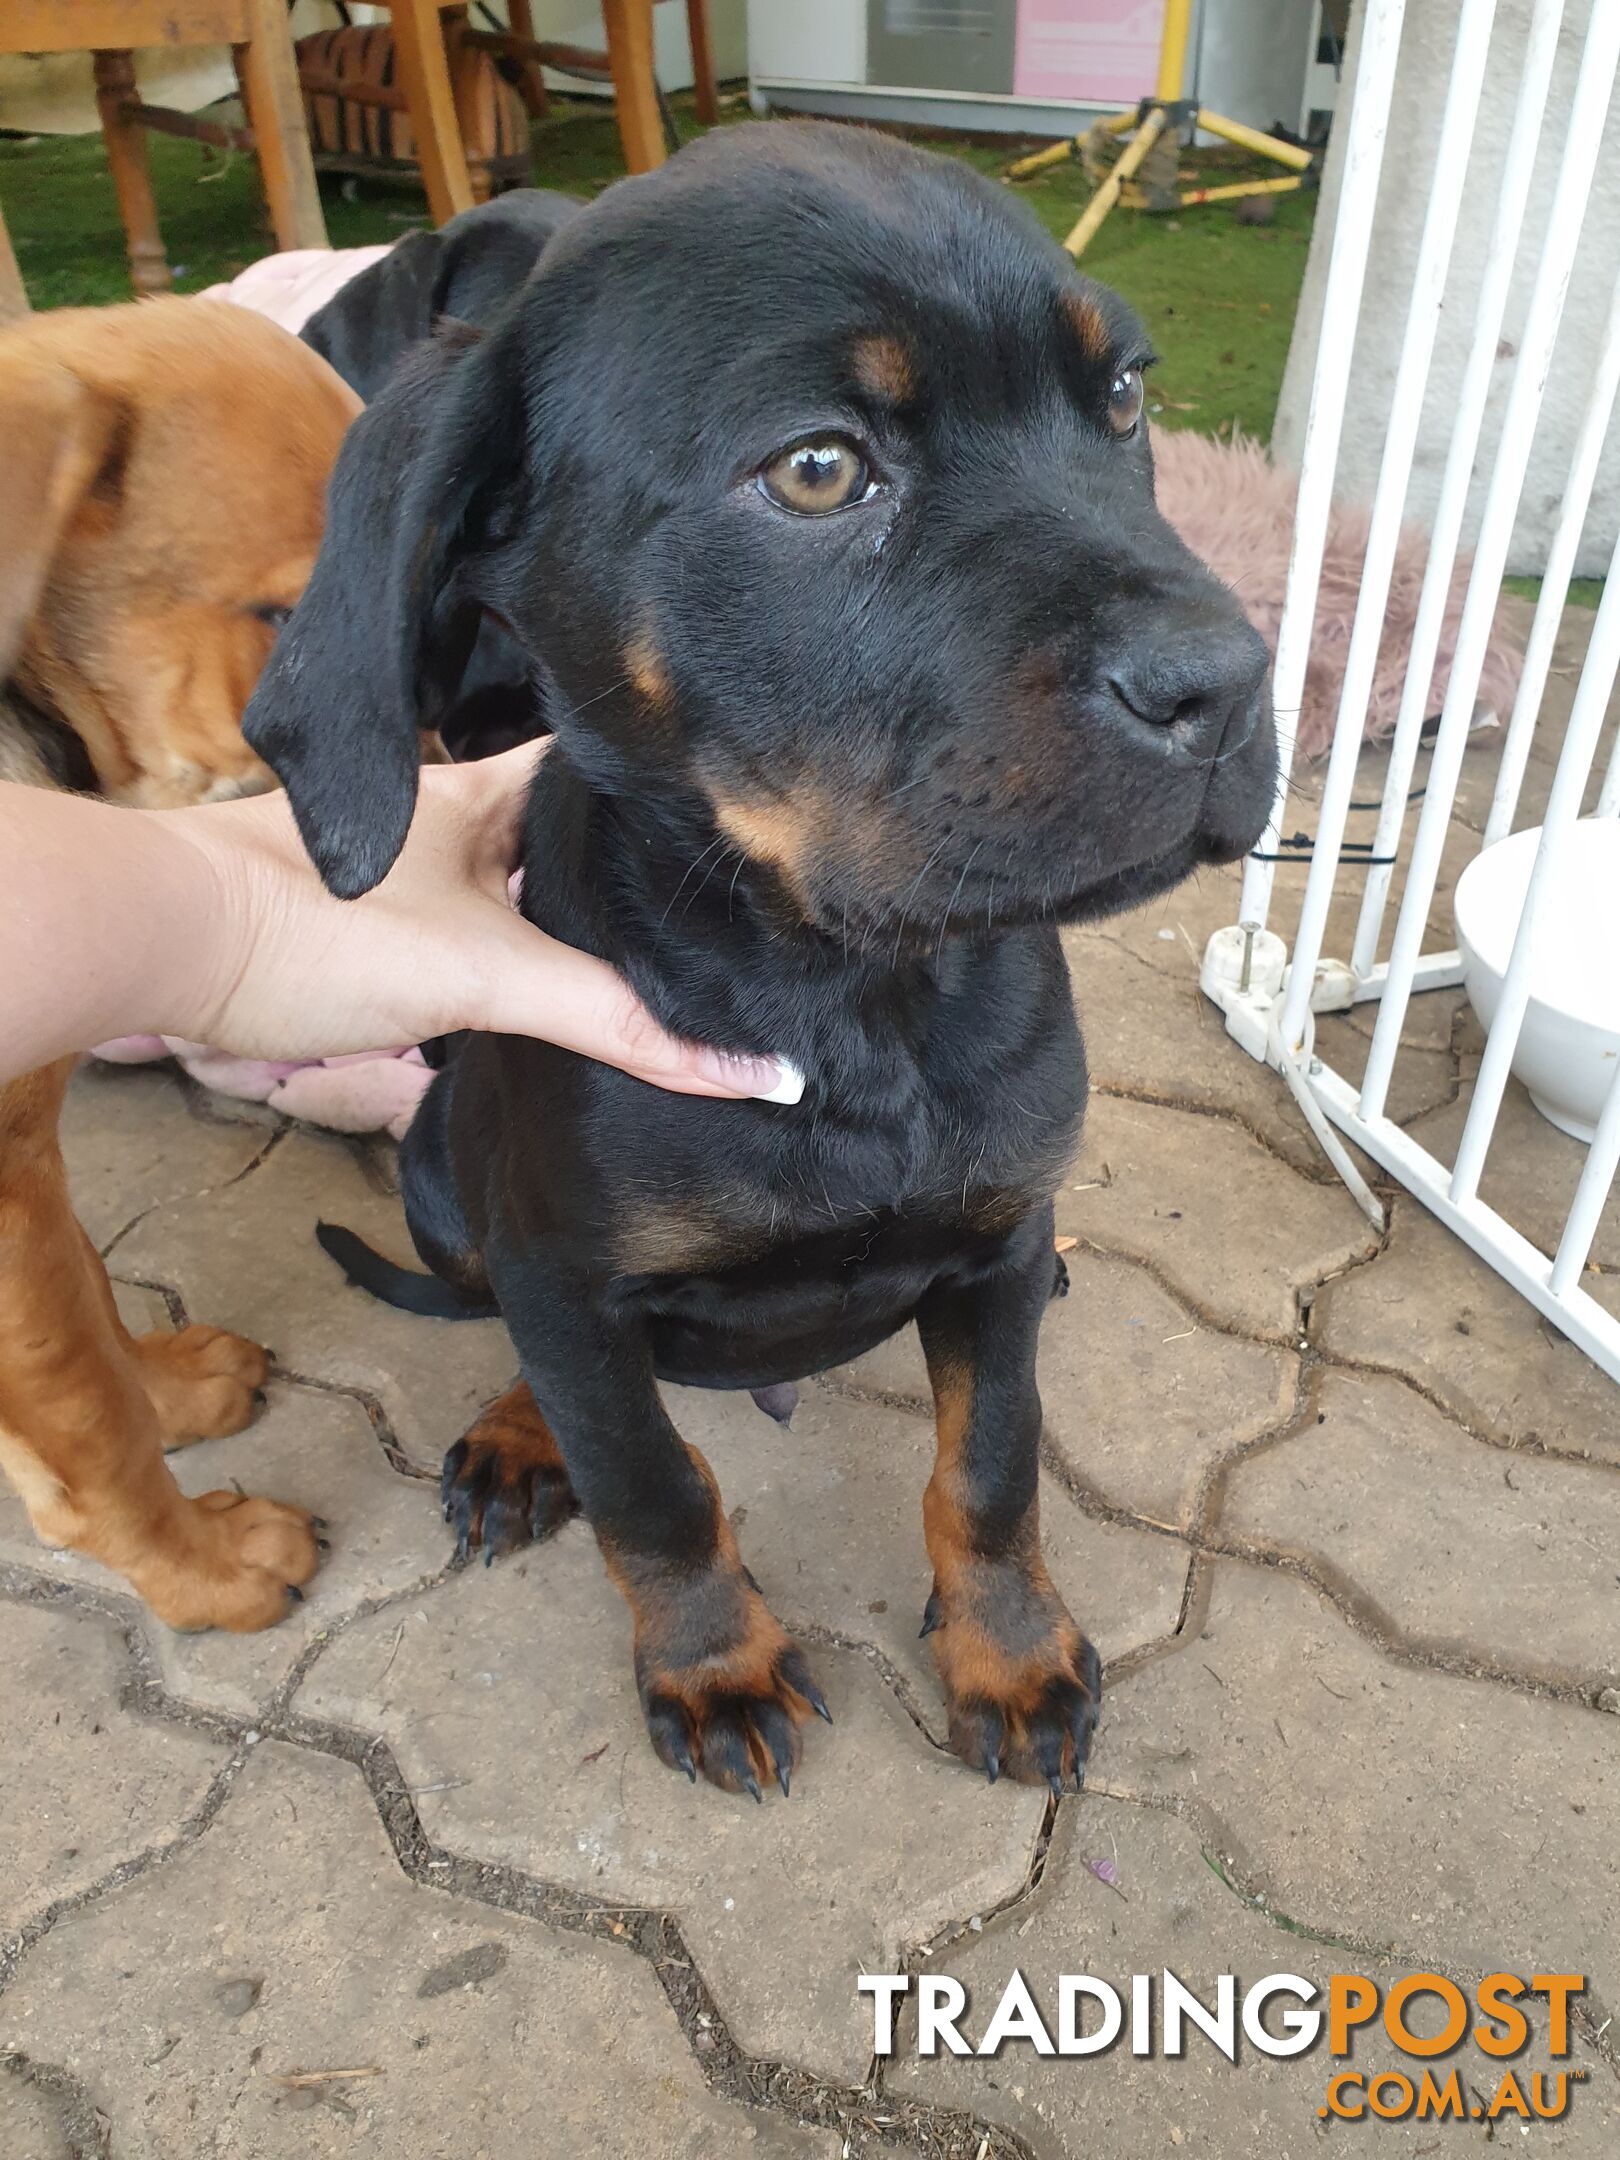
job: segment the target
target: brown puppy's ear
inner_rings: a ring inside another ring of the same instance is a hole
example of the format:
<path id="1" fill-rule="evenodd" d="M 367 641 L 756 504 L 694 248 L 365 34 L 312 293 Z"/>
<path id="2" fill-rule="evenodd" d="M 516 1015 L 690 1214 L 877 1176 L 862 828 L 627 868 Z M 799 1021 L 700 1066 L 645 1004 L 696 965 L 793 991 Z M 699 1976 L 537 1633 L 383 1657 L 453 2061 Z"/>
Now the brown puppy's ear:
<path id="1" fill-rule="evenodd" d="M 341 898 L 355 897 L 380 883 L 404 844 L 416 801 L 420 729 L 434 726 L 457 683 L 476 632 L 479 603 L 463 570 L 486 536 L 488 515 L 522 457 L 524 424 L 517 363 L 498 334 L 485 340 L 459 327 L 441 334 L 408 359 L 347 433 L 329 491 L 325 534 L 311 580 L 280 637 L 246 711 L 244 736 L 284 783 L 305 845 L 328 887 Z"/>
<path id="2" fill-rule="evenodd" d="M 31 353 L 0 358 L 0 470 L 6 474 L 5 516 L 0 521 L 0 680 L 11 671 L 36 615 L 63 537 L 74 515 L 119 452 L 128 423 L 127 411 L 115 400 L 89 387 L 67 368 Z"/>

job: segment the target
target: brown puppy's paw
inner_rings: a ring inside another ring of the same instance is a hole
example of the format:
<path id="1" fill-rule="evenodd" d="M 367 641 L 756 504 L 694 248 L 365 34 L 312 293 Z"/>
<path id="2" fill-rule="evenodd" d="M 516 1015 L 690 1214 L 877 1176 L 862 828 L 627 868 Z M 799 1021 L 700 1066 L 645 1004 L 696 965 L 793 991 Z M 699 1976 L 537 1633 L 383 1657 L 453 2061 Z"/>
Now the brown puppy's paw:
<path id="1" fill-rule="evenodd" d="M 526 1385 L 521 1383 L 485 1409 L 466 1436 L 448 1450 L 441 1472 L 441 1501 L 445 1518 L 455 1530 L 459 1558 L 482 1548 L 488 1565 L 499 1555 L 548 1537 L 579 1510 L 561 1454 Z"/>
<path id="2" fill-rule="evenodd" d="M 234 1632 L 252 1632 L 275 1624 L 302 1595 L 300 1586 L 314 1575 L 320 1559 L 315 1519 L 302 1510 L 267 1499 L 220 1490 L 183 1503 L 182 1537 L 130 1578 L 156 1614 L 174 1628 L 184 1631 L 218 1628 Z"/>
<path id="3" fill-rule="evenodd" d="M 971 1767 L 982 1770 L 992 1784 L 1004 1772 L 1022 1783 L 1044 1783 L 1058 1796 L 1068 1778 L 1080 1791 L 1101 1696 L 1101 1665 L 1096 1650 L 1080 1632 L 1050 1584 L 1018 1573 L 1015 1585 L 1005 1580 L 1009 1563 L 983 1563 L 948 1602 L 936 1586 L 925 1611 L 923 1633 L 932 1637 L 934 1656 L 946 1692 L 951 1749 Z"/>
<path id="4" fill-rule="evenodd" d="M 690 1612 L 675 1621 L 662 1649 L 644 1624 L 637 1629 L 636 1674 L 648 1731 L 659 1759 L 695 1782 L 699 1772 L 716 1787 L 762 1800 L 762 1784 L 774 1780 L 786 1798 L 803 1747 L 799 1730 L 813 1712 L 831 1724 L 831 1715 L 803 1655 L 752 1586 L 723 1581 L 719 1593 L 728 1605 L 742 1599 L 732 1641 L 682 1665 L 670 1656 L 675 1640 L 689 1638 Z"/>
<path id="5" fill-rule="evenodd" d="M 167 1449 L 238 1432 L 251 1423 L 261 1402 L 270 1362 L 265 1351 L 254 1343 L 214 1327 L 194 1324 L 175 1332 L 158 1331 L 133 1340 L 132 1347 L 144 1387 L 155 1409 Z"/>

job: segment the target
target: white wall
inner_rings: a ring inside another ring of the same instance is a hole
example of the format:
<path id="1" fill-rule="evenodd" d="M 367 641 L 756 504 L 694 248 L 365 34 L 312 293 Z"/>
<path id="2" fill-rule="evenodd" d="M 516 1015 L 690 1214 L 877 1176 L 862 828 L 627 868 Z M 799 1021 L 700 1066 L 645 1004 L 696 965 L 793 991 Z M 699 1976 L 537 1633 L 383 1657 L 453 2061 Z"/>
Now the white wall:
<path id="1" fill-rule="evenodd" d="M 1338 489 L 1343 500 L 1371 500 L 1434 160 L 1434 134 L 1452 56 L 1460 0 L 1412 0 L 1407 12 L 1340 463 Z M 1620 253 L 1620 103 L 1617 99 L 1604 137 L 1552 376 L 1535 442 L 1507 568 L 1518 575 L 1543 569 Z M 1496 183 L 1519 81 L 1532 0 L 1499 0 L 1486 83 L 1408 498 L 1409 515 L 1432 516 L 1448 445 L 1451 414 L 1471 335 L 1473 306 L 1495 210 Z M 1474 539 L 1548 212 L 1561 142 L 1560 117 L 1568 111 L 1582 42 L 1593 8 L 1620 5 L 1620 0 L 1568 0 L 1541 149 L 1494 376 L 1464 539 Z M 1272 444 L 1278 459 L 1297 465 L 1321 324 L 1322 295 L 1343 159 L 1345 121 L 1364 0 L 1356 0 L 1350 58 Z M 1620 523 L 1620 430 L 1611 431 L 1577 568 L 1585 576 L 1605 571 Z"/>

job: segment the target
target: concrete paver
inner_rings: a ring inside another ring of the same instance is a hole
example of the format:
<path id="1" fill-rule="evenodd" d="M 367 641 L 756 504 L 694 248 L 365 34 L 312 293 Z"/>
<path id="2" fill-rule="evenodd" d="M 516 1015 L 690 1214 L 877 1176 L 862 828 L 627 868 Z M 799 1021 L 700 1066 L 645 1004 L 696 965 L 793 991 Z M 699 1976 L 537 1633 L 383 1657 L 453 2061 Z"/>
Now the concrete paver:
<path id="1" fill-rule="evenodd" d="M 1394 1378 L 1331 1372 L 1324 1375 L 1316 1418 L 1293 1438 L 1243 1460 L 1230 1474 L 1217 1533 L 1225 1541 L 1296 1555 L 1320 1581 L 1339 1586 L 1408 1642 L 1461 1655 L 1508 1673 L 1602 1689 L 1620 1685 L 1620 1599 L 1615 1568 L 1620 1552 L 1620 1477 L 1598 1467 L 1483 1445 Z M 1406 1533 L 1422 1523 L 1422 1564 L 1417 1566 Z"/>
<path id="2" fill-rule="evenodd" d="M 58 1606 L 15 1604 L 5 1607 L 5 1672 L 0 1684 L 0 1749 L 5 1797 L 0 1841 L 0 1942 L 59 1902 L 82 1894 L 117 1868 L 168 1843 L 203 1802 L 228 1751 L 199 1734 L 132 1715 L 119 1705 L 129 1659 L 114 1625 L 99 1616 Z"/>
<path id="3" fill-rule="evenodd" d="M 380 1400 L 408 1457 L 436 1474 L 444 1452 L 469 1426 L 481 1407 L 509 1386 L 518 1362 L 501 1323 L 429 1321 L 390 1309 L 348 1284 L 314 1243 L 315 1223 L 323 1218 L 343 1223 L 414 1266 L 399 1201 L 369 1180 L 354 1149 L 336 1137 L 302 1130 L 289 1134 L 251 1177 L 206 1197 L 158 1208 L 138 1224 L 118 1246 L 117 1272 L 159 1282 L 180 1293 L 190 1315 L 264 1342 L 284 1371 L 367 1390 Z"/>
<path id="4" fill-rule="evenodd" d="M 1020 1973 L 1053 2033 L 1059 2028 L 1061 1974 L 1088 1974 L 1116 1989 L 1130 2017 L 1130 1975 L 1153 1975 L 1157 2016 L 1167 1970 L 1208 2005 L 1216 2002 L 1219 1975 L 1234 1975 L 1236 1999 L 1270 1974 L 1295 1973 L 1324 1994 L 1333 1973 L 1356 1973 L 1386 1992 L 1407 1967 L 1287 1933 L 1221 1880 L 1205 1855 L 1195 1823 L 1167 1810 L 1089 1797 L 1062 1813 L 1040 1887 L 1029 1900 L 928 1963 L 964 1983 L 971 2007 L 961 2031 L 976 2046 L 1014 1969 Z M 895 2091 L 966 2109 L 1025 2136 L 1039 2153 L 1069 2160 L 1157 2160 L 1169 2153 L 1224 2157 L 1255 2151 L 1269 2160 L 1309 2160 L 1330 2128 L 1317 2117 L 1331 2076 L 1343 2069 L 1366 2078 L 1433 2067 L 1440 2083 L 1459 2065 L 1470 2085 L 1494 2091 L 1493 2064 L 1469 2048 L 1432 2065 L 1402 2055 L 1378 2025 L 1356 2036 L 1353 2056 L 1335 2061 L 1324 2039 L 1303 2055 L 1269 2058 L 1239 2034 L 1234 2066 L 1191 2024 L 1175 2057 L 1156 2032 L 1151 2056 L 1133 2055 L 1129 2027 L 1109 2054 L 1084 2058 L 1041 2057 L 1030 2044 L 1011 2041 L 994 2057 L 916 2054 L 913 2010 L 890 2083 Z M 1558 2153 L 1600 2160 L 1620 2136 L 1620 2086 L 1595 2050 L 1578 2038 L 1569 2063 L 1585 2073 L 1564 2123 L 1535 2127 Z M 1435 2122 L 1384 2124 L 1368 2120 L 1340 2132 L 1353 2140 L 1373 2134 L 1379 2154 L 1417 2155 L 1434 2151 Z M 1551 2068 L 1544 2016 L 1537 2019 L 1519 2070 Z M 1412 2005 L 1411 2027 L 1426 2037 L 1436 2030 L 1422 2015 L 1442 2005 L 1422 1997 Z M 1079 2030 L 1096 2033 L 1102 2012 L 1088 2004 Z M 1277 2005 L 1264 2023 L 1278 2037 Z"/>
<path id="5" fill-rule="evenodd" d="M 1286 1340 L 1294 1329 L 1299 1288 L 1371 1256 L 1378 1247 L 1370 1226 L 1342 1186 L 1310 1183 L 1230 1121 L 1128 1100 L 1098 1096 L 1091 1105 L 1074 1178 L 1058 1198 L 1057 1229 L 1139 1258 L 1154 1267 L 1179 1295 L 1233 1331 Z"/>
<path id="6" fill-rule="evenodd" d="M 47 2094 L 17 2070 L 8 2070 L 5 2059 L 0 2056 L 0 2152 L 7 2154 L 7 2160 L 74 2160 L 57 2108 Z"/>
<path id="7" fill-rule="evenodd" d="M 1358 1268 L 1327 1284 L 1312 1313 L 1312 1336 L 1330 1353 L 1404 1371 L 1437 1396 L 1451 1414 L 1484 1431 L 1528 1448 L 1540 1447 L 1620 1463 L 1620 1425 L 1613 1382 L 1561 1335 L 1543 1324 L 1529 1306 L 1415 1200 L 1402 1195 L 1392 1203 L 1387 1247 L 1374 1266 Z"/>
<path id="8" fill-rule="evenodd" d="M 107 1067 L 90 1064 L 80 1070 L 64 1105 L 61 1134 L 75 1209 L 93 1241 L 103 1249 L 145 1210 L 220 1188 L 245 1172 L 273 1138 L 277 1126 L 253 1105 L 231 1106 L 238 1116 L 201 1097 L 189 1099 L 171 1067 Z"/>
<path id="9" fill-rule="evenodd" d="M 574 1524 L 529 1558 L 471 1570 L 417 1612 L 407 1604 L 352 1627 L 316 1665 L 296 1699 L 300 1711 L 387 1738 L 430 1837 L 458 1855 L 499 1863 L 604 1900 L 671 1910 L 735 2037 L 748 2053 L 799 2064 L 844 2085 L 859 2084 L 868 2063 L 870 2018 L 854 1987 L 860 1970 L 886 1969 L 961 1913 L 986 1910 L 1015 1893 L 1028 1870 L 1046 1793 L 985 1783 L 930 1743 L 859 1653 L 812 1646 L 811 1660 L 837 1722 L 812 1725 L 790 1802 L 773 1794 L 764 1805 L 688 1783 L 659 1764 L 646 1738 L 630 1668 L 628 1615 L 583 1528 Z"/>
<path id="10" fill-rule="evenodd" d="M 357 1770 L 336 1761 L 267 1743 L 256 1751 L 212 1827 L 162 1868 L 102 1897 L 51 1932 L 0 2005 L 0 2040 L 70 2071 L 109 2120 L 119 2160 L 327 2159 L 362 2149 L 529 2160 L 537 2153 L 599 2153 L 613 2160 L 706 2160 L 718 2151 L 775 2160 L 830 2160 L 833 2140 L 711 2097 L 649 1964 L 626 1951 L 535 1927 L 519 1916 L 413 1884 L 400 1871 Z"/>
<path id="11" fill-rule="evenodd" d="M 1620 2006 L 1620 1717 L 1390 1660 L 1307 1585 L 1272 1570 L 1219 1562 L 1198 1638 L 1116 1689 L 1093 1758 L 1104 1785 L 1193 1809 L 1214 1852 L 1292 1922 L 1459 1967 L 1586 1973 L 1595 2002 Z"/>

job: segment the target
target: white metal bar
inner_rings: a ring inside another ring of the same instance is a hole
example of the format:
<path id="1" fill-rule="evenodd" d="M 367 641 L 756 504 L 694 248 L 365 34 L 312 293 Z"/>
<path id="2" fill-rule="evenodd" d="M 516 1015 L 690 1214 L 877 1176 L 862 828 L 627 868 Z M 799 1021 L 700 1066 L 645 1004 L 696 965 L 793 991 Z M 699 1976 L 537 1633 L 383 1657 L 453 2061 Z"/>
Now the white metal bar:
<path id="1" fill-rule="evenodd" d="M 1620 5 L 1592 11 L 1567 127 L 1564 148 L 1482 523 L 1424 801 L 1389 962 L 1389 973 L 1363 1081 L 1362 1108 L 1369 1121 L 1382 1114 L 1444 847 L 1472 711 L 1538 414 L 1546 386 L 1620 54 Z"/>
<path id="2" fill-rule="evenodd" d="M 1484 845 L 1491 845 L 1511 832 L 1558 629 L 1620 380 L 1620 277 L 1617 273 L 1599 356 L 1571 464 L 1558 524 L 1550 549 L 1514 707 L 1501 755 L 1496 786 L 1484 833 Z"/>
<path id="3" fill-rule="evenodd" d="M 1305 430 L 1285 602 L 1273 672 L 1280 765 L 1278 795 L 1257 856 L 1275 855 L 1286 809 L 1298 722 L 1308 662 L 1354 343 L 1352 329 L 1358 319 L 1406 0 L 1367 0 L 1332 247 L 1323 298 L 1315 371 Z M 1276 864 L 1250 856 L 1246 867 L 1239 920 L 1263 927 L 1269 906 Z"/>
<path id="4" fill-rule="evenodd" d="M 1579 1282 L 1620 1161 L 1620 1067 L 1616 1070 L 1607 1092 L 1588 1156 L 1552 1266 L 1549 1286 L 1556 1296 L 1566 1296 Z"/>
<path id="5" fill-rule="evenodd" d="M 1508 964 L 1458 1150 L 1449 1192 L 1456 1203 L 1465 1204 L 1477 1189 L 1531 991 L 1532 974 L 1548 888 L 1557 872 L 1557 861 L 1577 818 L 1620 662 L 1620 547 L 1617 543 L 1545 811 L 1541 834 Z"/>
<path id="6" fill-rule="evenodd" d="M 1401 523 L 1486 65 L 1497 0 L 1463 0 L 1401 348 L 1341 690 L 1333 742 L 1317 817 L 1315 843 L 1292 953 L 1292 972 L 1279 1025 L 1285 1049 L 1302 1042 L 1361 751 L 1364 721 L 1379 653 Z"/>
<path id="7" fill-rule="evenodd" d="M 1611 749 L 1610 757 L 1595 812 L 1599 817 L 1612 817 L 1620 815 L 1620 732 L 1617 732 L 1616 740 Z"/>
<path id="8" fill-rule="evenodd" d="M 1414 971 L 1411 987 L 1414 993 L 1461 986 L 1463 979 L 1460 951 L 1454 948 L 1446 951 L 1422 955 Z M 1353 999 L 1354 1003 L 1369 1002 L 1382 996 L 1387 978 L 1387 965 L 1379 962 L 1363 977 L 1357 978 Z"/>
<path id="9" fill-rule="evenodd" d="M 1536 0 L 1523 57 L 1520 89 L 1502 165 L 1495 216 L 1476 303 L 1473 340 L 1458 389 L 1455 419 L 1432 524 L 1432 539 L 1416 618 L 1372 855 L 1392 858 L 1398 853 L 1460 539 L 1541 132 L 1565 0 Z M 1353 975 L 1366 978 L 1374 966 L 1393 871 L 1392 864 L 1375 861 L 1370 867 L 1350 960 Z"/>
<path id="10" fill-rule="evenodd" d="M 1450 1198 L 1448 1173 L 1437 1160 L 1387 1117 L 1368 1120 L 1358 1114 L 1356 1089 L 1330 1067 L 1311 1074 L 1309 1084 L 1327 1114 L 1361 1150 L 1383 1165 L 1394 1177 L 1613 1379 L 1620 1381 L 1620 1320 L 1578 1286 L 1554 1293 L 1551 1282 L 1553 1263 L 1500 1215 L 1477 1199 L 1461 1206 Z"/>

